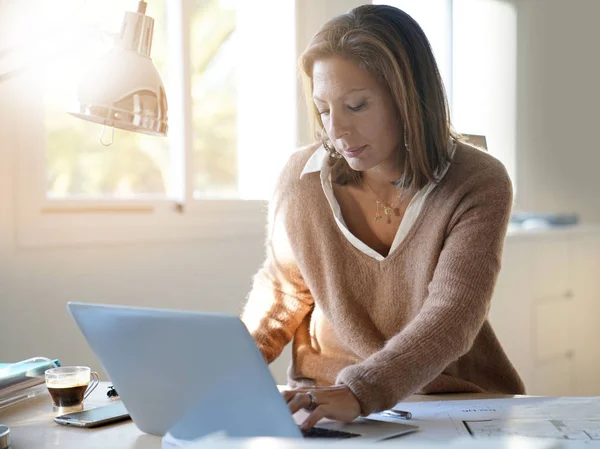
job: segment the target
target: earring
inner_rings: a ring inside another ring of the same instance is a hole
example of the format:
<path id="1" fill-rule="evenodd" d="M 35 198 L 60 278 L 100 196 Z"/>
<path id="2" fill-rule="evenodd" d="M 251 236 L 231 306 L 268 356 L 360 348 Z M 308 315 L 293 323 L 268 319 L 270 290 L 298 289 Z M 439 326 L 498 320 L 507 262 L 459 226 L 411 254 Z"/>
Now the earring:
<path id="1" fill-rule="evenodd" d="M 342 157 L 342 155 L 337 152 L 331 145 L 328 139 L 323 139 L 322 142 L 323 145 L 326 150 L 331 158 L 338 158 L 338 159 Z"/>
<path id="2" fill-rule="evenodd" d="M 410 152 L 410 149 L 408 144 L 407 129 L 405 125 L 404 128 L 404 142 L 405 148 L 407 152 Z"/>

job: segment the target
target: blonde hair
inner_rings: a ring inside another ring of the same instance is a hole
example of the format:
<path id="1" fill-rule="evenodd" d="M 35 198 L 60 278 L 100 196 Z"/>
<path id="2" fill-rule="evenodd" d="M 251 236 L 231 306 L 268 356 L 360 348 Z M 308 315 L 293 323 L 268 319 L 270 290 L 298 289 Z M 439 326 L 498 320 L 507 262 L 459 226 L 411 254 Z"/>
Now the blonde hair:
<path id="1" fill-rule="evenodd" d="M 435 171 L 450 162 L 449 143 L 452 138 L 458 140 L 460 136 L 453 131 L 449 119 L 449 109 L 441 77 L 429 42 L 420 26 L 408 14 L 397 8 L 384 5 L 363 5 L 330 20 L 319 30 L 301 56 L 299 61 L 309 111 L 312 111 L 312 127 L 315 138 L 324 142 L 328 139 L 317 109 L 312 100 L 312 74 L 315 61 L 333 56 L 340 56 L 355 63 L 373 75 L 389 92 L 397 109 L 400 122 L 404 127 L 400 134 L 406 133 L 407 154 L 404 160 L 404 174 L 395 184 L 399 187 L 415 191 L 421 188 L 430 181 L 435 181 Z M 334 182 L 341 184 L 356 183 L 361 179 L 361 173 L 351 169 L 343 158 L 330 158 Z"/>

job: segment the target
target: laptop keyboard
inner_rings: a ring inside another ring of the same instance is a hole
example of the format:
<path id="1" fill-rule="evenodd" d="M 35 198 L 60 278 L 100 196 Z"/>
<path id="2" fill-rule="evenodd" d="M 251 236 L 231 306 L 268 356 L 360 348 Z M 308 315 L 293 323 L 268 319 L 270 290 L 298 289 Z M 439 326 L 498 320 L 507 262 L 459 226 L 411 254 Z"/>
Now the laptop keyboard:
<path id="1" fill-rule="evenodd" d="M 323 428 L 314 427 L 308 430 L 302 430 L 303 438 L 322 438 L 341 439 L 345 439 L 357 437 L 361 436 L 360 434 Z"/>

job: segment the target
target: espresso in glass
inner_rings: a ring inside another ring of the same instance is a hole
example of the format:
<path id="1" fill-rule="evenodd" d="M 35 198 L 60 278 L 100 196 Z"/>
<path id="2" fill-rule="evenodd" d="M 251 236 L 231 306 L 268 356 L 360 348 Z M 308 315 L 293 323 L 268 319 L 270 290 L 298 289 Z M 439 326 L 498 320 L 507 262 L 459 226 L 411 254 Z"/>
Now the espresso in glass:
<path id="1" fill-rule="evenodd" d="M 52 398 L 53 403 L 58 407 L 72 407 L 81 404 L 83 401 L 85 392 L 89 384 L 84 385 L 62 386 L 54 387 L 48 386 L 48 390 Z"/>
<path id="2" fill-rule="evenodd" d="M 81 406 L 85 398 L 91 393 L 98 383 L 98 374 L 91 371 L 89 367 L 79 366 L 70 366 L 48 369 L 45 374 L 46 385 L 51 396 L 53 404 L 57 407 L 62 408 Z"/>

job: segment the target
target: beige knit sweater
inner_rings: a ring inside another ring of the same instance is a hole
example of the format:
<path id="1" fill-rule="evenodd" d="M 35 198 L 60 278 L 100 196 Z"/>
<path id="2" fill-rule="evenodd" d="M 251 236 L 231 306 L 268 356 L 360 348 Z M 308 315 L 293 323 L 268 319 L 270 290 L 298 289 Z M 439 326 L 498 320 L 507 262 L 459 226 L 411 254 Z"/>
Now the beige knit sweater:
<path id="1" fill-rule="evenodd" d="M 389 408 L 413 393 L 476 392 L 524 393 L 523 383 L 503 351 L 486 317 L 500 266 L 501 256 L 512 200 L 512 187 L 504 166 L 492 156 L 459 142 L 450 169 L 427 198 L 418 218 L 400 246 L 380 262 L 355 249 L 339 230 L 322 189 L 319 173 L 300 175 L 315 146 L 294 153 L 281 175 L 270 209 L 266 261 L 256 276 L 242 317 L 268 363 L 272 362 L 293 338 L 293 360 L 288 373 L 291 386 L 346 384 L 359 400 L 363 415 Z"/>

